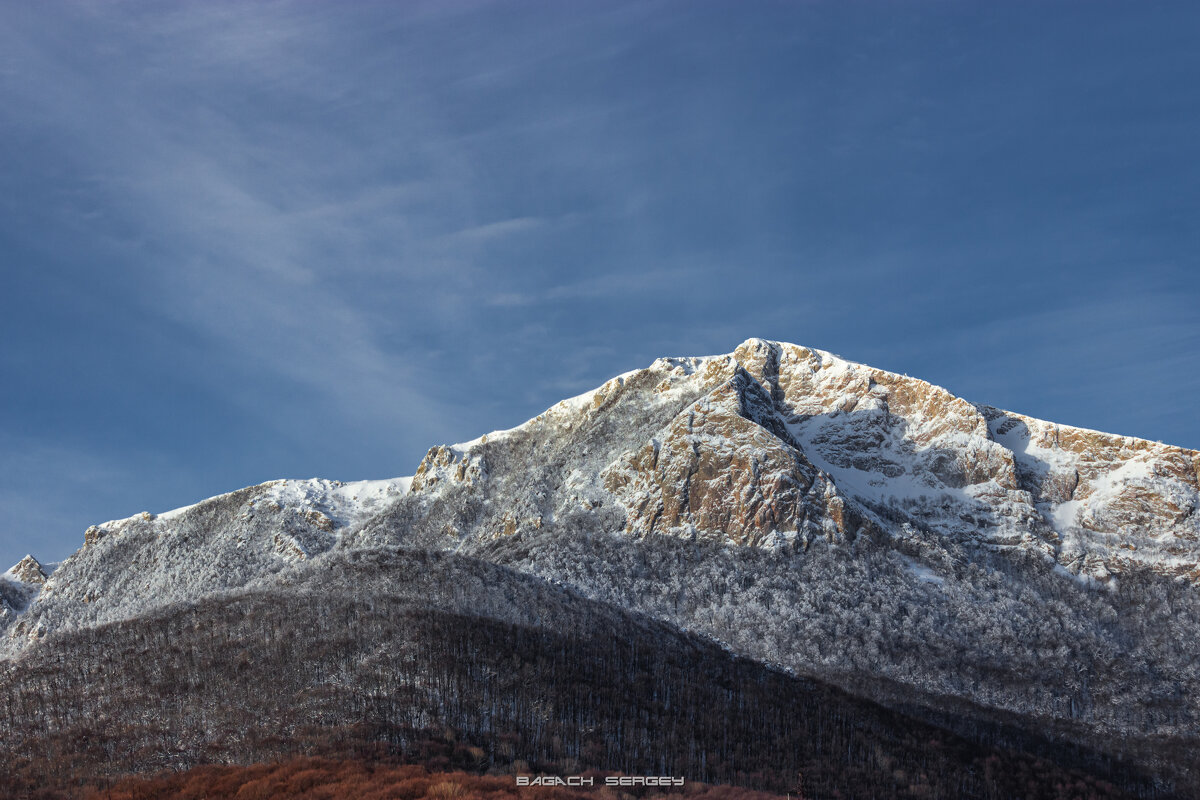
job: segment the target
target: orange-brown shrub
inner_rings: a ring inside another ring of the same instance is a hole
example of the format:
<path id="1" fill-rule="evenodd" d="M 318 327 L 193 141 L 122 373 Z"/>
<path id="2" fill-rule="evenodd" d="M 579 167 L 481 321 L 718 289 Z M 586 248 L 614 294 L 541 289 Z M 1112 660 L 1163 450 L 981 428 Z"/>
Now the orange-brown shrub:
<path id="1" fill-rule="evenodd" d="M 425 795 L 432 800 L 458 800 L 467 793 L 462 784 L 455 781 L 441 781 L 431 785 Z"/>
<path id="2" fill-rule="evenodd" d="M 390 787 L 392 793 L 396 800 L 417 800 L 425 796 L 430 785 L 429 778 L 410 778 L 402 780 Z"/>

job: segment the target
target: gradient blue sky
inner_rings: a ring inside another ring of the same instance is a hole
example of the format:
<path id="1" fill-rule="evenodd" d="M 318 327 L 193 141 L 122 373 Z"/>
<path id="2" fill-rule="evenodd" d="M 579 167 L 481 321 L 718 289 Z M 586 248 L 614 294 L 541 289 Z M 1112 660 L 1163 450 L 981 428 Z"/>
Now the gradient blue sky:
<path id="1" fill-rule="evenodd" d="M 0 570 L 27 552 L 58 560 L 76 548 L 88 523 L 173 507 L 277 476 L 354 479 L 411 474 L 428 446 L 518 424 L 548 406 L 659 356 L 726 353 L 750 335 L 801 343 L 941 384 L 966 398 L 1083 426 L 1200 448 L 1200 226 L 1200 4 L 1186 3 L 529 2 L 525 3 L 144 2 L 0 3 L 0 376 Z"/>

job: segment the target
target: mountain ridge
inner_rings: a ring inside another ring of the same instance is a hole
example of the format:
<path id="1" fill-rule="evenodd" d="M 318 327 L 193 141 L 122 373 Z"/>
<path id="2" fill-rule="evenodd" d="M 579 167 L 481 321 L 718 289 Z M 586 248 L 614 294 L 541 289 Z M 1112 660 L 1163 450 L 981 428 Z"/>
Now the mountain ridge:
<path id="1" fill-rule="evenodd" d="M 445 550 L 495 564 L 720 643 L 729 652 L 799 675 L 824 680 L 891 707 L 923 708 L 929 719 L 967 715 L 966 727 L 1004 719 L 1174 774 L 1152 754 L 1155 737 L 1194 741 L 1200 732 L 1200 670 L 1188 644 L 1200 638 L 1200 452 L 1057 424 L 967 401 L 935 385 L 794 345 L 749 339 L 728 355 L 661 359 L 552 406 L 520 425 L 466 442 L 431 447 L 411 478 L 347 484 L 319 479 L 262 483 L 157 516 L 147 513 L 89 528 L 84 545 L 37 587 L 7 579 L 0 582 L 0 656 L 18 660 L 63 633 L 132 619 L 181 602 L 287 585 L 291 575 L 318 572 L 334 553 Z M 1193 780 L 1192 768 L 1182 765 L 1179 780 Z"/>
<path id="2" fill-rule="evenodd" d="M 273 480 L 156 515 L 146 512 L 88 527 L 84 547 L 63 562 L 68 576 L 75 558 L 114 532 L 158 526 L 237 497 L 262 494 L 262 504 L 248 501 L 241 518 L 249 521 L 264 508 L 293 517 L 269 538 L 274 554 L 303 559 L 319 555 L 368 522 L 383 506 L 408 494 L 437 492 L 434 486 L 487 480 L 479 452 L 529 428 L 556 424 L 567 432 L 608 409 L 631 381 L 654 379 L 656 395 L 685 394 L 689 402 L 661 429 L 597 467 L 607 496 L 581 500 L 584 505 L 616 499 L 625 514 L 625 533 L 641 535 L 664 529 L 685 534 L 736 529 L 735 542 L 775 546 L 783 539 L 852 533 L 865 526 L 883 526 L 899 505 L 925 524 L 950 535 L 963 534 L 934 513 L 948 498 L 986 518 L 994 546 L 1019 546 L 1048 555 L 1063 572 L 1085 581 L 1110 582 L 1123 566 L 1149 564 L 1159 573 L 1200 581 L 1200 451 L 1050 422 L 964 400 L 929 382 L 845 360 L 826 351 L 752 338 L 727 355 L 657 359 L 648 368 L 622 373 L 593 390 L 562 401 L 513 428 L 490 432 L 468 442 L 431 447 L 412 477 L 379 481 Z M 1140 532 L 1165 522 L 1184 528 L 1162 551 L 1112 539 L 1118 525 Z M 6 573 L 10 595 L 33 594 L 29 606 L 66 580 L 45 574 L 39 582 L 23 582 L 15 571 L 29 569 L 31 555 Z M 544 515 L 519 512 L 525 501 L 506 511 L 499 530 L 512 534 L 522 525 L 539 526 Z M 720 463 L 690 463 L 686 451 L 718 440 L 725 439 Z M 0 597 L 0 630 L 13 627 L 18 612 Z M 707 506 L 696 470 L 725 484 L 709 488 Z M 756 451 L 735 456 L 739 436 L 754 439 Z M 737 509 L 725 508 L 729 493 L 750 498 Z M 663 481 L 687 478 L 687 496 Z M 731 474 L 755 482 L 733 487 Z M 763 483 L 762 469 L 773 470 Z"/>

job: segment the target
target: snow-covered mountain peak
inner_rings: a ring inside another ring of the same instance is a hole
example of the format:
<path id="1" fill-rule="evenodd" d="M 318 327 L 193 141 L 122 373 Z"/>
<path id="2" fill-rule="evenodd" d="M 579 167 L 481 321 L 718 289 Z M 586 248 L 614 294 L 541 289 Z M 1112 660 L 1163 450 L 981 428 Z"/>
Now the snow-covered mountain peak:
<path id="1" fill-rule="evenodd" d="M 9 597 L 5 612 L 0 614 L 0 629 L 7 627 L 8 636 L 0 640 L 0 652 L 16 650 L 52 631 L 127 618 L 166 605 L 240 587 L 272 576 L 294 564 L 316 558 L 336 546 L 345 534 L 407 495 L 412 478 L 348 482 L 318 479 L 270 481 L 159 514 L 146 512 L 88 527 L 83 546 L 50 573 L 29 557 L 4 576 L 26 588 L 7 591 L 0 585 L 0 600 Z M 48 577 L 35 581 L 37 570 Z"/>
<path id="2" fill-rule="evenodd" d="M 941 537 L 993 548 L 1021 547 L 1053 561 L 1072 574 L 1105 581 L 1131 568 L 1146 567 L 1175 576 L 1193 576 L 1200 561 L 1199 456 L 1193 451 L 1051 423 L 973 403 L 926 381 L 854 362 L 822 350 L 750 338 L 726 356 L 658 358 L 648 368 L 622 374 L 513 428 L 455 446 L 433 448 L 423 461 L 413 487 L 417 493 L 473 491 L 525 511 L 506 511 L 501 519 L 485 509 L 477 528 L 484 538 L 521 529 L 518 518 L 536 527 L 557 515 L 606 504 L 622 511 L 620 528 L 643 535 L 650 531 L 711 536 L 748 544 L 779 541 L 784 533 L 807 539 L 818 529 L 833 540 L 861 529 L 888 530 L 902 523 Z M 509 494 L 512 467 L 540 475 L 546 453 L 557 453 L 571 480 L 547 475 L 537 480 L 539 500 Z M 802 504 L 782 486 L 821 495 Z"/>
<path id="3" fill-rule="evenodd" d="M 970 402 L 925 381 L 849 361 L 826 351 L 751 338 L 726 355 L 658 358 L 647 368 L 623 373 L 512 428 L 453 445 L 431 447 L 412 478 L 346 483 L 321 479 L 273 481 L 156 515 L 147 512 L 88 528 L 83 546 L 25 603 L 26 589 L 8 591 L 9 634 L 21 640 L 40 631 L 116 619 L 166 603 L 263 580 L 336 547 L 371 546 L 383 542 L 467 549 L 517 535 L 550 529 L 606 531 L 612 535 L 694 537 L 765 549 L 806 547 L 818 539 L 836 547 L 862 536 L 899 543 L 936 561 L 948 547 L 1022 551 L 1084 581 L 1112 582 L 1135 568 L 1200 582 L 1200 454 L 1182 448 L 1060 425 Z"/>

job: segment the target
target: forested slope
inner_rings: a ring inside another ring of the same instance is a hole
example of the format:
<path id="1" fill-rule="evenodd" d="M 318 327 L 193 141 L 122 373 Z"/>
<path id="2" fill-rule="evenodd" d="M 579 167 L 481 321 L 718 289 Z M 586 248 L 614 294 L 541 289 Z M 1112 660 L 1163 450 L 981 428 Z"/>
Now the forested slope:
<path id="1" fill-rule="evenodd" d="M 691 779 L 783 791 L 803 785 L 805 796 L 1060 797 L 1058 785 L 1100 797 L 1149 792 L 1149 783 L 1087 752 L 1026 741 L 1040 756 L 974 743 L 815 682 L 789 676 L 662 625 L 490 564 L 442 553 L 359 551 L 331 557 L 317 570 L 297 571 L 283 587 L 249 590 L 167 609 L 148 617 L 59 635 L 7 667 L 0 683 L 0 704 L 12 735 L 2 742 L 10 786 L 85 783 L 100 773 L 178 769 L 209 762 L 253 762 L 307 752 L 347 755 L 368 752 L 381 743 L 391 754 L 428 755 L 428 741 L 451 736 L 474 754 L 479 769 L 520 763 L 566 772 L 591 766 L 637 774 L 679 774 Z M 1107 772 L 1123 789 L 1096 775 Z"/>

